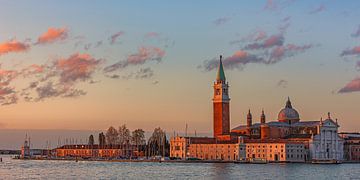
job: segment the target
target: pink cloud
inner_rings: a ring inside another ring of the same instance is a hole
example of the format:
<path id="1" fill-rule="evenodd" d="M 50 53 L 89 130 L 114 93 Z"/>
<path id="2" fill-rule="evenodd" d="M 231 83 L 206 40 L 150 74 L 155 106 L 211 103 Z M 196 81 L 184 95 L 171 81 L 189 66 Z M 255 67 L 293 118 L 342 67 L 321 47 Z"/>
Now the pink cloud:
<path id="1" fill-rule="evenodd" d="M 278 4 L 273 0 L 267 0 L 265 6 L 264 5 L 264 10 L 269 10 L 274 11 L 272 10 L 277 10 L 278 6 Z"/>
<path id="2" fill-rule="evenodd" d="M 150 59 L 154 60 L 158 60 L 162 58 L 165 54 L 165 51 L 157 47 L 141 47 L 140 49 L 139 47 L 138 53 L 134 54 L 132 54 L 129 56 L 128 56 L 127 60 L 129 63 L 130 64 L 142 64 L 146 61 Z"/>
<path id="3" fill-rule="evenodd" d="M 356 78 L 351 81 L 347 84 L 344 86 L 346 87 L 344 87 L 337 92 L 340 93 L 348 93 L 353 92 L 360 91 L 360 78 L 358 78 L 360 77 Z"/>
<path id="4" fill-rule="evenodd" d="M 285 8 L 291 5 L 295 0 L 267 0 L 265 5 L 263 9 L 263 10 L 272 11 L 280 11 Z"/>
<path id="5" fill-rule="evenodd" d="M 1 44 L 0 45 L 0 55 L 2 55 L 13 52 L 22 52 L 26 51 L 31 47 L 28 44 L 22 43 L 15 40 L 10 40 L 12 41 L 5 42 Z"/>
<path id="6" fill-rule="evenodd" d="M 17 71 L 13 70 L 8 70 L 0 69 L 0 85 L 1 87 L 8 86 L 17 76 L 18 78 L 19 73 Z"/>
<path id="7" fill-rule="evenodd" d="M 242 69 L 244 65 L 251 63 L 264 63 L 264 59 L 260 57 L 250 54 L 247 52 L 243 50 L 237 50 L 239 51 L 235 51 L 233 55 L 230 56 L 223 59 L 223 62 L 224 68 L 231 69 L 236 69 L 234 68 Z M 205 61 L 204 62 L 202 66 L 199 66 L 199 68 L 203 68 L 206 71 L 210 71 L 217 68 L 218 67 L 219 59 L 217 58 L 213 58 L 213 59 Z"/>
<path id="8" fill-rule="evenodd" d="M 354 47 L 350 49 L 344 50 L 341 54 L 341 56 L 356 55 L 360 55 L 360 46 L 355 46 L 357 47 Z"/>
<path id="9" fill-rule="evenodd" d="M 101 60 L 97 59 L 94 58 L 87 54 L 82 54 L 76 53 L 65 59 L 60 59 L 55 62 L 55 67 L 58 72 L 59 70 L 60 76 L 60 82 L 63 83 L 69 83 L 71 84 L 77 81 L 85 81 L 90 79 L 92 74 L 94 73 L 99 64 L 100 64 Z"/>
<path id="10" fill-rule="evenodd" d="M 245 49 L 255 50 L 256 49 L 263 49 L 270 48 L 275 46 L 279 46 L 283 45 L 284 41 L 284 38 L 282 34 L 278 35 L 273 35 L 264 40 L 264 41 L 260 43 L 256 43 L 250 44 L 245 47 Z"/>
<path id="11" fill-rule="evenodd" d="M 145 38 L 155 38 L 160 36 L 160 34 L 156 32 L 149 32 L 145 34 Z"/>
<path id="12" fill-rule="evenodd" d="M 38 39 L 37 44 L 42 44 L 53 43 L 57 41 L 60 41 L 64 40 L 68 38 L 68 30 L 65 28 L 54 28 L 50 27 L 46 32 L 41 35 L 40 36 Z"/>
<path id="13" fill-rule="evenodd" d="M 288 44 L 285 46 L 278 46 L 274 48 L 271 52 L 270 57 L 268 63 L 270 63 L 270 64 L 278 61 L 286 57 L 290 57 L 296 54 L 296 53 L 303 52 L 313 47 L 314 45 L 311 44 L 305 45 L 300 46 L 292 44 Z"/>
<path id="14" fill-rule="evenodd" d="M 115 71 L 119 69 L 122 69 L 130 65 L 139 65 L 143 64 L 148 61 L 161 61 L 162 59 L 165 55 L 165 51 L 160 48 L 156 47 L 140 47 L 138 50 L 138 52 L 133 54 L 129 55 L 125 61 L 120 61 L 116 63 L 111 65 L 104 68 L 104 72 L 111 72 Z"/>
<path id="15" fill-rule="evenodd" d="M 120 31 L 116 33 L 112 35 L 111 34 L 110 40 L 110 44 L 114 44 L 120 36 L 122 36 L 126 33 L 124 31 Z"/>

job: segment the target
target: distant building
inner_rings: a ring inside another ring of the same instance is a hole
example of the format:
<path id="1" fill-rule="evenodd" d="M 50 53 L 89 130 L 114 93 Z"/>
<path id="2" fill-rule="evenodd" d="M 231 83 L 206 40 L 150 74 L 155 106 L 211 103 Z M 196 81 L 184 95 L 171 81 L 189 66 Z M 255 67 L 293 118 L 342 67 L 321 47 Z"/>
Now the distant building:
<path id="1" fill-rule="evenodd" d="M 344 148 L 343 149 L 344 140 L 338 134 L 338 130 L 339 126 L 337 121 L 332 120 L 329 112 L 327 120 L 321 121 L 301 121 L 298 111 L 293 108 L 289 97 L 284 108 L 280 110 L 276 121 L 272 121 L 266 122 L 266 117 L 264 109 L 260 116 L 260 123 L 253 123 L 253 117 L 249 109 L 246 119 L 246 124 L 238 126 L 230 130 L 230 114 L 229 109 L 230 103 L 229 90 L 229 86 L 226 80 L 222 62 L 222 58 L 220 55 L 220 61 L 216 78 L 214 83 L 213 108 L 213 138 L 193 137 L 172 137 L 170 143 L 170 156 L 185 159 L 191 157 L 202 159 L 216 159 L 231 160 L 242 159 L 263 158 L 268 161 L 304 162 L 305 161 L 320 161 L 339 162 L 343 160 Z M 241 152 L 244 151 L 244 146 L 246 151 L 246 157 L 243 157 Z M 283 147 L 283 149 L 274 149 L 274 147 Z M 238 139 L 243 139 L 241 143 Z M 260 149 L 254 148 L 260 146 Z"/>
<path id="2" fill-rule="evenodd" d="M 250 141 L 246 143 L 246 159 L 258 159 L 269 162 L 305 162 L 306 160 L 306 152 L 305 146 L 303 143 L 299 142 L 293 142 L 284 140 L 262 141 L 252 140 L 248 140 Z"/>
<path id="3" fill-rule="evenodd" d="M 30 158 L 31 155 L 30 150 L 30 136 L 28 139 L 27 135 L 26 135 L 23 146 L 21 148 L 21 153 L 20 157 L 24 159 L 29 158 Z"/>
<path id="4" fill-rule="evenodd" d="M 56 156 L 59 157 L 71 157 L 92 158 L 125 158 L 137 156 L 144 156 L 144 151 L 140 151 L 140 152 L 137 151 L 138 147 L 134 145 L 93 145 L 83 144 L 79 144 L 77 145 L 64 145 L 55 149 L 56 151 Z"/>
<path id="5" fill-rule="evenodd" d="M 360 162 L 360 133 L 347 133 L 343 132 L 338 134 L 344 139 L 344 157 L 346 161 L 351 162 Z"/>

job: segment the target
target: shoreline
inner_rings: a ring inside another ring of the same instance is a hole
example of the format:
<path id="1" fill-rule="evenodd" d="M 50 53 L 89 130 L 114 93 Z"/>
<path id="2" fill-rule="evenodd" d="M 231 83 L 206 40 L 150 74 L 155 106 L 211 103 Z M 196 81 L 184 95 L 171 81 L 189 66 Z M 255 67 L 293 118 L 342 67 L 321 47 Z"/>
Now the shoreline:
<path id="1" fill-rule="evenodd" d="M 243 164 L 359 164 L 360 162 L 360 161 L 344 161 L 340 163 L 322 163 L 302 162 L 270 162 L 260 163 L 245 161 L 232 161 L 212 160 L 155 160 L 147 159 L 143 160 L 129 159 L 90 159 L 62 158 L 26 158 L 28 159 L 20 158 L 13 158 L 11 159 L 18 160 L 37 160 L 42 161 L 40 160 L 59 161 L 73 161 L 77 162 L 81 161 L 86 162 L 84 161 L 105 162 L 110 162 L 108 163 L 115 162 L 127 162 L 142 163 L 146 162 L 155 163 L 224 163 Z"/>

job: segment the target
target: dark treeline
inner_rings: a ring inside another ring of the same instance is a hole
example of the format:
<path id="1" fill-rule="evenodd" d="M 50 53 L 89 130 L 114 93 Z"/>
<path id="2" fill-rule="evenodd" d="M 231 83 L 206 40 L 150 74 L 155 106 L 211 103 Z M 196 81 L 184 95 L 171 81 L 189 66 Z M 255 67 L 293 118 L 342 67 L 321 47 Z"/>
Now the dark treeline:
<path id="1" fill-rule="evenodd" d="M 99 133 L 98 137 L 98 141 L 100 146 L 107 145 L 122 145 L 126 146 L 128 145 L 132 145 L 136 146 L 138 151 L 144 152 L 146 156 L 169 156 L 169 150 L 170 148 L 169 141 L 167 140 L 165 131 L 159 127 L 155 128 L 150 138 L 146 142 L 145 135 L 145 131 L 141 129 L 136 129 L 131 132 L 124 124 L 117 129 L 112 126 L 108 128 L 105 134 L 103 132 Z M 94 136 L 90 134 L 88 142 L 89 145 L 94 145 Z"/>

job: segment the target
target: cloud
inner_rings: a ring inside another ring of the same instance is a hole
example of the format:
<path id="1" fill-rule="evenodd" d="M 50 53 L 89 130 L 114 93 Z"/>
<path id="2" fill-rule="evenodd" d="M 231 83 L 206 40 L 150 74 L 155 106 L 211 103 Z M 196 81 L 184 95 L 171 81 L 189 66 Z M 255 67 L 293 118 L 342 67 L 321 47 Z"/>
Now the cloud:
<path id="1" fill-rule="evenodd" d="M 111 46 L 112 45 L 116 42 L 119 37 L 124 35 L 126 33 L 124 31 L 120 31 L 116 33 L 112 35 L 111 34 L 110 41 Z"/>
<path id="2" fill-rule="evenodd" d="M 257 43 L 248 44 L 246 47 L 245 45 L 245 49 L 251 50 L 262 49 L 270 48 L 275 46 L 279 46 L 283 45 L 284 41 L 284 38 L 282 34 L 278 34 L 280 35 L 273 35 L 269 37 L 262 42 L 259 43 L 255 42 Z"/>
<path id="3" fill-rule="evenodd" d="M 133 79 L 148 79 L 154 76 L 154 72 L 151 68 L 147 67 L 149 68 L 140 68 L 138 71 L 129 73 L 130 74 L 123 75 L 121 76 L 117 74 L 109 75 L 106 74 L 105 76 L 109 78 L 116 79 L 117 79 L 121 78 L 126 80 Z"/>
<path id="4" fill-rule="evenodd" d="M 265 6 L 264 5 L 264 10 L 271 10 L 271 11 L 279 9 L 278 8 L 278 4 L 273 0 L 267 0 Z"/>
<path id="5" fill-rule="evenodd" d="M 360 46 L 355 46 L 357 47 L 354 47 L 350 49 L 344 50 L 341 54 L 340 56 L 344 56 L 355 55 L 360 55 Z"/>
<path id="6" fill-rule="evenodd" d="M 30 47 L 28 44 L 22 43 L 15 40 L 9 40 L 11 41 L 4 42 L 0 44 L 0 56 L 8 53 L 15 52 L 22 52 L 26 51 L 31 48 Z"/>
<path id="7" fill-rule="evenodd" d="M 231 18 L 227 17 L 221 17 L 216 19 L 213 21 L 213 23 L 214 25 L 219 26 L 224 24 L 228 22 Z"/>
<path id="8" fill-rule="evenodd" d="M 100 64 L 104 61 L 101 59 L 96 59 L 88 54 L 75 53 L 71 55 L 67 58 L 62 58 L 56 59 L 49 63 L 41 65 L 32 65 L 27 67 L 20 71 L 24 77 L 35 78 L 35 80 L 31 81 L 26 88 L 24 88 L 20 94 L 24 99 L 26 101 L 31 102 L 35 102 L 55 97 L 72 98 L 81 96 L 86 95 L 85 90 L 77 89 L 76 86 L 79 82 L 86 82 L 90 84 L 95 82 L 92 77 L 96 70 L 100 68 Z"/>
<path id="9" fill-rule="evenodd" d="M 65 28 L 54 28 L 50 27 L 47 31 L 48 32 L 43 33 L 38 39 L 37 43 L 35 44 L 44 44 L 53 43 L 57 41 L 62 41 L 68 38 L 68 30 Z"/>
<path id="10" fill-rule="evenodd" d="M 277 87 L 286 88 L 287 88 L 288 84 L 288 81 L 281 79 L 283 80 L 281 80 L 277 83 Z"/>
<path id="11" fill-rule="evenodd" d="M 120 69 L 123 69 L 129 66 L 141 65 L 148 61 L 155 61 L 160 62 L 165 55 L 165 51 L 160 48 L 156 47 L 140 47 L 137 53 L 132 54 L 127 57 L 125 61 L 120 61 L 116 63 L 111 65 L 104 68 L 104 72 L 107 73 L 116 71 Z"/>
<path id="12" fill-rule="evenodd" d="M 324 4 L 320 4 L 318 7 L 310 11 L 309 14 L 314 14 L 319 13 L 325 10 L 326 10 L 326 6 Z"/>
<path id="13" fill-rule="evenodd" d="M 147 67 L 149 68 L 142 68 L 138 71 L 136 73 L 135 78 L 138 79 L 146 79 L 150 78 L 154 76 L 154 72 L 151 68 Z"/>
<path id="14" fill-rule="evenodd" d="M 308 45 L 299 46 L 291 44 L 289 44 L 285 46 L 277 46 L 273 48 L 270 54 L 266 53 L 260 54 L 261 55 L 250 54 L 247 52 L 243 50 L 239 50 L 235 52 L 232 56 L 228 57 L 223 60 L 223 64 L 224 68 L 231 69 L 242 69 L 246 64 L 253 63 L 267 64 L 266 65 L 274 64 L 282 60 L 282 59 L 296 55 L 298 53 L 303 52 L 313 47 L 314 46 L 310 44 Z M 212 58 L 214 59 L 204 61 L 203 65 L 199 66 L 198 68 L 204 69 L 206 71 L 210 71 L 217 68 L 218 66 L 218 59 L 216 58 Z"/>
<path id="15" fill-rule="evenodd" d="M 360 70 L 360 61 L 357 61 L 356 66 L 356 68 L 359 72 Z"/>
<path id="16" fill-rule="evenodd" d="M 285 46 L 278 46 L 273 49 L 270 54 L 270 56 L 268 62 L 270 64 L 277 62 L 284 58 L 293 56 L 298 53 L 301 52 L 303 52 L 315 46 L 311 44 L 305 45 L 300 46 L 292 44 L 288 44 Z"/>
<path id="17" fill-rule="evenodd" d="M 360 36 L 360 24 L 357 29 L 354 33 L 350 34 L 352 35 L 350 36 L 355 38 Z"/>
<path id="18" fill-rule="evenodd" d="M 75 89 L 69 86 L 65 86 L 61 84 L 55 84 L 52 82 L 47 82 L 47 83 L 43 85 L 36 88 L 37 96 L 34 101 L 41 101 L 45 99 L 57 97 L 65 97 L 70 98 L 81 96 L 86 94 L 86 92 L 82 90 Z"/>
<path id="19" fill-rule="evenodd" d="M 227 57 L 223 60 L 223 64 L 224 68 L 231 69 L 237 68 L 239 69 L 243 68 L 243 66 L 249 63 L 259 63 L 264 62 L 264 59 L 263 58 L 248 54 L 247 52 L 242 50 L 238 50 L 231 56 Z M 212 58 L 214 59 L 204 61 L 203 65 L 198 67 L 203 69 L 206 71 L 210 71 L 217 68 L 219 63 L 219 60 L 216 58 Z"/>
<path id="20" fill-rule="evenodd" d="M 353 92 L 360 91 L 360 77 L 358 77 L 354 79 L 347 84 L 344 86 L 346 87 L 344 87 L 337 92 L 340 93 L 348 93 Z"/>
<path id="21" fill-rule="evenodd" d="M 255 30 L 255 31 L 251 33 L 247 36 L 246 37 L 241 39 L 242 40 L 236 40 L 232 41 L 231 40 L 229 44 L 231 45 L 240 43 L 248 41 L 256 41 L 254 42 L 264 40 L 266 37 L 267 39 L 267 33 L 265 31 L 261 30 Z"/>
<path id="22" fill-rule="evenodd" d="M 264 10 L 276 12 L 276 11 L 280 11 L 285 8 L 291 5 L 295 0 L 267 0 L 265 5 L 263 9 Z"/>
<path id="23" fill-rule="evenodd" d="M 60 76 L 60 82 L 63 83 L 69 83 L 71 84 L 77 81 L 84 81 L 91 80 L 91 76 L 95 71 L 98 66 L 101 62 L 103 60 L 99 59 L 96 59 L 87 54 L 82 54 L 76 53 L 65 59 L 60 59 L 55 61 L 54 65 Z"/>
<path id="24" fill-rule="evenodd" d="M 146 33 L 144 37 L 147 38 L 157 38 L 161 35 L 157 32 L 149 32 L 147 33 Z"/>
<path id="25" fill-rule="evenodd" d="M 18 98 L 15 89 L 14 91 L 14 87 L 0 87 L 0 103 L 1 105 L 5 105 L 16 104 L 18 102 Z"/>
<path id="26" fill-rule="evenodd" d="M 159 82 L 160 81 L 156 80 L 152 82 L 153 85 L 157 85 Z"/>

